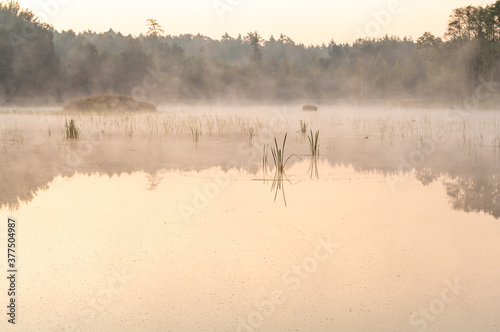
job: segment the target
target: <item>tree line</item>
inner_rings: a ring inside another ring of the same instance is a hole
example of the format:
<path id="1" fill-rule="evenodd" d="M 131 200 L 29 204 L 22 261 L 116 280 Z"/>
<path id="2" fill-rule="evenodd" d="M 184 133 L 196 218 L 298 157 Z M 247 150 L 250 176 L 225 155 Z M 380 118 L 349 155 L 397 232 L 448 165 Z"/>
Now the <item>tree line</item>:
<path id="1" fill-rule="evenodd" d="M 500 72 L 500 0 L 491 5 L 458 7 L 451 13 L 447 29 L 442 38 L 427 32 L 417 39 L 393 36 L 359 39 L 350 44 L 339 44 L 332 40 L 328 44 L 308 45 L 297 43 L 285 35 L 273 36 L 266 40 L 256 31 L 234 37 L 226 33 L 219 39 L 213 39 L 199 34 L 167 35 L 158 22 L 152 18 L 146 22 L 145 33 L 138 36 L 126 36 L 112 30 L 101 33 L 92 32 L 56 31 L 53 27 L 39 21 L 30 10 L 21 8 L 17 1 L 11 0 L 0 4 L 0 102 L 6 103 L 39 98 L 50 101 L 63 102 L 82 96 L 105 93 L 117 93 L 157 102 L 212 101 L 289 101 L 306 99 L 336 101 L 384 99 L 382 100 L 403 99 L 461 101 L 477 93 L 477 86 L 498 81 Z M 490 89 L 488 97 L 494 98 L 496 92 Z"/>

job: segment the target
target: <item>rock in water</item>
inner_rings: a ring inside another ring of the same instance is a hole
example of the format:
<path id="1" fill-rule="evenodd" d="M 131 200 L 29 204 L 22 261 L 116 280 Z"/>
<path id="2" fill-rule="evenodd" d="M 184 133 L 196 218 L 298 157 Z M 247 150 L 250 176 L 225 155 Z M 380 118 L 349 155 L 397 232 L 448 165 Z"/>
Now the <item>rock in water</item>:
<path id="1" fill-rule="evenodd" d="M 318 107 L 314 105 L 304 105 L 302 109 L 304 111 L 317 111 L 318 109 Z"/>

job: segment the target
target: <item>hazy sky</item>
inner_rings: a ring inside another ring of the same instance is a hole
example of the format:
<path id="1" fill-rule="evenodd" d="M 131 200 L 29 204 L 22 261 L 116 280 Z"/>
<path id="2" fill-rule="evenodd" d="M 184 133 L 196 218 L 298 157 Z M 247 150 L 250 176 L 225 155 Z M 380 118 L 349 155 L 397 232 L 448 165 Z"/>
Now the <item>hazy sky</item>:
<path id="1" fill-rule="evenodd" d="M 306 1 L 290 0 L 145 0 L 138 1 L 120 0 L 20 0 L 21 5 L 32 10 L 44 21 L 51 24 L 58 30 L 72 29 L 76 31 L 91 30 L 99 32 L 111 29 L 124 33 L 136 35 L 146 32 L 145 21 L 149 18 L 156 18 L 163 27 L 167 34 L 176 35 L 188 33 L 196 34 L 200 33 L 217 39 L 226 32 L 233 36 L 257 30 L 266 40 L 271 35 L 279 36 L 282 32 L 298 42 L 309 44 L 320 44 L 333 39 L 338 42 L 352 42 L 355 38 L 364 36 L 377 37 L 385 35 L 411 36 L 416 39 L 426 31 L 442 36 L 444 32 L 452 9 L 471 4 L 475 5 L 492 3 L 495 1 L 461 0 L 361 0 L 336 1 L 330 0 L 310 0 Z"/>

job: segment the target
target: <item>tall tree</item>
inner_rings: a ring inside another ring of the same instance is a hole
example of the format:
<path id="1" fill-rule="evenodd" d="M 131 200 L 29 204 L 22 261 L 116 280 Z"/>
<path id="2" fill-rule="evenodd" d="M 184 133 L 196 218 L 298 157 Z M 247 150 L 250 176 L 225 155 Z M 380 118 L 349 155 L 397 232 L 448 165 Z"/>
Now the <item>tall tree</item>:
<path id="1" fill-rule="evenodd" d="M 126 94 L 129 94 L 135 86 L 142 86 L 144 78 L 147 74 L 147 69 L 151 64 L 150 58 L 143 50 L 140 41 L 130 37 L 128 45 L 125 51 L 120 54 L 117 60 L 117 64 L 115 68 L 115 82 L 118 92 Z"/>
<path id="2" fill-rule="evenodd" d="M 147 25 L 148 29 L 147 36 L 150 36 L 154 38 L 155 58 L 157 58 L 157 54 L 158 50 L 157 49 L 157 45 L 159 37 L 161 37 L 165 31 L 163 30 L 161 26 L 157 21 L 156 19 L 148 19 L 147 21 Z M 157 59 L 155 60 L 156 64 L 158 63 Z"/>
<path id="3" fill-rule="evenodd" d="M 254 63 L 259 63 L 263 60 L 262 59 L 261 45 L 264 41 L 260 34 L 256 31 L 253 33 L 251 32 L 246 35 L 245 40 L 251 44 L 252 48 L 252 53 L 251 58 Z"/>
<path id="4" fill-rule="evenodd" d="M 0 49 L 0 85 L 3 85 L 7 97 L 13 97 L 17 95 L 32 96 L 46 93 L 57 84 L 57 77 L 58 63 L 54 48 L 52 28 L 46 24 L 40 23 L 33 13 L 26 9 L 22 9 L 19 2 L 11 0 L 6 3 L 0 2 Z"/>

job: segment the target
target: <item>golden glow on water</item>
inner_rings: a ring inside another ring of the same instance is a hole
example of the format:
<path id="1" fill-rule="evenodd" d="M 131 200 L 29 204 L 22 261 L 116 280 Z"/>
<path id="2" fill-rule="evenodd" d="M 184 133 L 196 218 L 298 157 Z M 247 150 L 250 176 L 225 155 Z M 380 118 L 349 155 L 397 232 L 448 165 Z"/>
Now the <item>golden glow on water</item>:
<path id="1" fill-rule="evenodd" d="M 429 330 L 488 330 L 498 321 L 496 313 L 500 303 L 498 277 L 500 272 L 498 236 L 500 225 L 494 217 L 480 213 L 467 213 L 452 209 L 441 178 L 426 187 L 411 176 L 393 192 L 385 176 L 375 172 L 356 173 L 351 167 L 333 167 L 324 161 L 319 164 L 320 180 L 310 180 L 306 173 L 310 163 L 304 160 L 287 169 L 292 184 L 285 182 L 286 208 L 280 192 L 275 203 L 270 182 L 258 181 L 260 175 L 232 169 L 227 174 L 214 167 L 200 172 L 162 171 L 154 178 L 142 172 L 110 176 L 76 174 L 69 178 L 57 177 L 29 203 L 22 204 L 16 214 L 19 221 L 20 271 L 20 322 L 14 331 L 61 330 L 68 326 L 78 326 L 81 330 L 160 331 L 192 331 L 197 330 L 246 331 L 257 326 L 263 331 L 287 331 L 293 329 L 313 331 L 418 330 L 426 320 L 418 311 L 440 299 L 444 290 L 457 279 L 461 288 L 448 291 L 450 299 L 443 310 L 437 306 L 440 318 L 429 324 Z M 335 244 L 325 249 L 322 245 L 328 240 Z M 410 325 L 410 312 L 416 314 Z"/>

